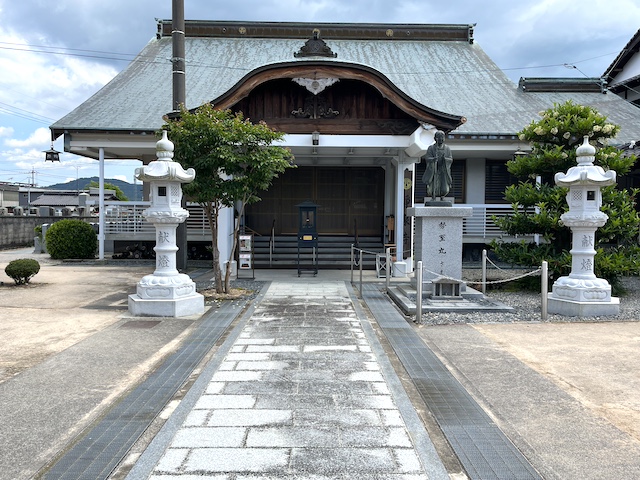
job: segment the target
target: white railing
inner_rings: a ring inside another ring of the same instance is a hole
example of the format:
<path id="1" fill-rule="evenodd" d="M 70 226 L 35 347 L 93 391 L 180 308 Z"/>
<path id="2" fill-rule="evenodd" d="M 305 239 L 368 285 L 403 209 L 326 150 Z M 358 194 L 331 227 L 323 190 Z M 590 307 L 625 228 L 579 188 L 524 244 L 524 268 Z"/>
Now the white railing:
<path id="1" fill-rule="evenodd" d="M 142 213 L 144 210 L 150 206 L 150 202 L 133 202 L 105 201 L 105 234 L 130 234 L 134 237 L 139 234 L 154 234 L 155 230 L 154 226 L 146 221 Z"/>
<path id="2" fill-rule="evenodd" d="M 492 216 L 502 216 L 512 213 L 512 206 L 509 204 L 456 204 L 456 206 L 463 207 L 471 207 L 473 210 L 472 216 L 468 217 L 463 220 L 463 238 L 468 237 L 492 239 L 505 235 L 493 221 Z"/>
<path id="3" fill-rule="evenodd" d="M 144 219 L 143 211 L 150 206 L 150 202 L 126 202 L 106 201 L 105 206 L 105 234 L 130 234 L 134 236 L 138 234 L 154 234 L 154 227 Z M 510 204 L 457 204 L 456 206 L 473 208 L 473 215 L 463 220 L 463 239 L 485 239 L 490 240 L 504 235 L 492 220 L 492 216 L 501 216 L 513 212 Z M 189 236 L 201 236 L 206 238 L 210 236 L 210 230 L 206 216 L 202 207 L 197 204 L 187 204 L 190 216 L 187 220 L 187 232 Z"/>
<path id="4" fill-rule="evenodd" d="M 105 234 L 130 234 L 133 236 L 140 234 L 154 234 L 155 230 L 154 226 L 146 221 L 142 212 L 150 206 L 150 202 L 133 202 L 105 201 Z M 189 236 L 210 236 L 210 230 L 206 216 L 202 207 L 196 204 L 188 204 L 186 208 L 189 212 L 189 216 L 187 220 L 187 231 Z"/>

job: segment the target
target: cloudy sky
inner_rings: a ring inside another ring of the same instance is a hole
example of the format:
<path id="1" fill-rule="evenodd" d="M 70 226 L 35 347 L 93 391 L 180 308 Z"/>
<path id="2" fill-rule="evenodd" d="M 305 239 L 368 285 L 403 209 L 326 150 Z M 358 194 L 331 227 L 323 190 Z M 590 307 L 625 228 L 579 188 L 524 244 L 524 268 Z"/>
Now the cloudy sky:
<path id="1" fill-rule="evenodd" d="M 98 174 L 97 162 L 62 153 L 60 163 L 44 163 L 42 151 L 50 147 L 49 126 L 85 100 L 117 74 L 156 34 L 155 18 L 171 19 L 172 0 L 57 0 L 0 0 L 0 180 L 47 185 Z M 239 0 L 232 2 L 205 0 L 185 0 L 185 19 L 268 21 L 476 24 L 475 40 L 515 83 L 521 77 L 599 77 L 640 27 L 640 4 L 635 0 L 443 0 Z M 133 173 L 138 162 L 106 162 L 106 176 L 133 182 Z M 62 152 L 62 143 L 59 139 L 53 146 Z"/>

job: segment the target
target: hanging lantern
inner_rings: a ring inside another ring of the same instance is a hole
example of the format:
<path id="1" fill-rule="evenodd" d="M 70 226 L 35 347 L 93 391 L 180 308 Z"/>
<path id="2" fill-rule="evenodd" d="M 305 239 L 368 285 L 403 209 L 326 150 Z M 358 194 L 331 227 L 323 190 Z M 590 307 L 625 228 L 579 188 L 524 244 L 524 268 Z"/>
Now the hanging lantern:
<path id="1" fill-rule="evenodd" d="M 45 154 L 45 161 L 58 162 L 60 161 L 59 154 L 60 152 L 56 151 L 53 147 L 53 143 L 52 142 L 50 149 L 43 151 Z"/>

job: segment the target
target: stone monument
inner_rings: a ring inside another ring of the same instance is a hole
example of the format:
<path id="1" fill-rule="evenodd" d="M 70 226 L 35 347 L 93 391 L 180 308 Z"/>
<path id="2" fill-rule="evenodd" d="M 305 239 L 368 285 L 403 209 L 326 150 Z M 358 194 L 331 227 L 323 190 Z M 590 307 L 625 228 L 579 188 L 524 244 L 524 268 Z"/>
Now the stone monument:
<path id="1" fill-rule="evenodd" d="M 407 214 L 415 217 L 415 237 L 414 262 L 422 261 L 423 269 L 423 281 L 431 286 L 432 296 L 459 297 L 466 286 L 461 282 L 462 272 L 462 249 L 463 219 L 472 215 L 472 208 L 466 207 L 460 208 L 452 206 L 452 202 L 443 199 L 449 192 L 452 184 L 450 171 L 453 160 L 450 148 L 444 144 L 445 132 L 437 131 L 435 135 L 435 143 L 429 146 L 425 157 L 426 165 L 425 173 L 422 178 L 427 188 L 427 197 L 423 206 L 417 206 L 407 209 Z"/>
<path id="2" fill-rule="evenodd" d="M 570 316 L 591 316 L 614 315 L 619 313 L 619 299 L 611 296 L 611 285 L 604 279 L 597 278 L 594 272 L 595 242 L 595 231 L 606 223 L 608 216 L 599 210 L 602 204 L 601 187 L 616 184 L 616 171 L 610 170 L 605 172 L 601 167 L 594 165 L 596 149 L 588 141 L 589 136 L 584 136 L 583 144 L 577 148 L 577 166 L 570 168 L 566 174 L 560 172 L 555 175 L 556 184 L 570 189 L 566 197 L 570 210 L 561 216 L 561 221 L 572 230 L 572 262 L 571 273 L 555 281 L 548 299 L 548 312 Z"/>
<path id="3" fill-rule="evenodd" d="M 184 222 L 190 213 L 181 207 L 182 193 L 181 184 L 193 181 L 195 177 L 195 171 L 191 168 L 185 171 L 180 164 L 172 160 L 174 145 L 167 137 L 167 132 L 163 131 L 162 139 L 157 142 L 156 147 L 157 160 L 144 167 L 136 168 L 135 177 L 144 182 L 150 182 L 151 206 L 142 213 L 147 221 L 155 225 L 156 233 L 156 270 L 150 275 L 145 276 L 137 285 L 136 294 L 129 295 L 128 306 L 130 314 L 137 316 L 156 316 L 179 317 L 204 313 L 204 297 L 196 291 L 195 284 L 188 275 L 179 273 L 176 267 L 176 253 L 178 249 L 176 242 L 176 232 L 178 224 Z"/>

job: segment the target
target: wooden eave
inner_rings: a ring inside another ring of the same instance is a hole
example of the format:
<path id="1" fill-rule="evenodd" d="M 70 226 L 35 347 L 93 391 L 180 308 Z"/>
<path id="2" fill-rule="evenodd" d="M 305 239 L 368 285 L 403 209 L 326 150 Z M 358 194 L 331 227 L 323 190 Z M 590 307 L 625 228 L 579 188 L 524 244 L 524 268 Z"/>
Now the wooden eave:
<path id="1" fill-rule="evenodd" d="M 361 65 L 329 63 L 325 61 L 299 61 L 263 66 L 251 72 L 241 79 L 235 86 L 219 97 L 209 103 L 220 109 L 227 109 L 232 107 L 250 94 L 253 89 L 266 82 L 274 79 L 303 77 L 308 78 L 334 78 L 356 80 L 367 83 L 377 89 L 383 97 L 390 101 L 403 111 L 420 122 L 428 123 L 447 132 L 455 129 L 466 121 L 465 117 L 436 111 L 420 104 L 398 89 L 385 77 L 373 69 Z"/>

